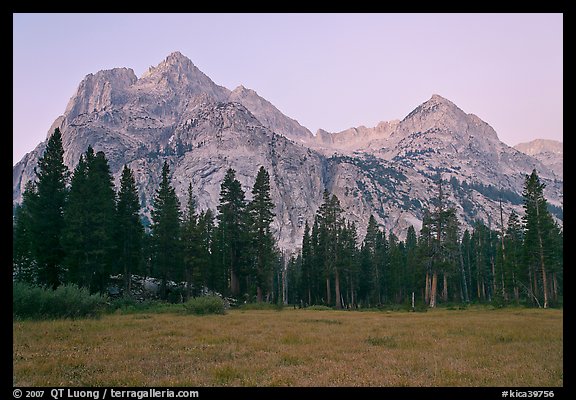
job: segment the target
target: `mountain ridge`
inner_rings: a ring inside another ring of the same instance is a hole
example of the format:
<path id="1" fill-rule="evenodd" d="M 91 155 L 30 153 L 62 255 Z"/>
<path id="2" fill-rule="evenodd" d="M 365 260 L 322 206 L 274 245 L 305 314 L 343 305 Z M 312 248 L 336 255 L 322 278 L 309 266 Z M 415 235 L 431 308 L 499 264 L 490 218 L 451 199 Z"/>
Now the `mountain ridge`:
<path id="1" fill-rule="evenodd" d="M 135 171 L 144 216 L 148 216 L 163 160 L 169 161 L 178 195 L 183 199 L 189 182 L 193 184 L 200 209 L 216 209 L 221 178 L 228 167 L 235 168 L 247 196 L 259 164 L 269 170 L 277 217 L 273 226 L 281 247 L 290 251 L 298 247 L 306 220 L 311 224 L 325 188 L 339 196 L 347 218 L 357 223 L 361 236 L 371 213 L 380 225 L 402 237 L 410 223 L 419 229 L 424 208 L 432 203 L 437 173 L 454 186 L 448 197 L 455 206 L 464 228 L 470 226 L 475 218 L 486 219 L 495 214 L 498 203 L 483 187 L 492 185 L 516 194 L 520 193 L 524 174 L 536 167 L 547 186 L 547 195 L 551 204 L 562 207 L 563 189 L 562 176 L 538 160 L 502 143 L 489 125 L 473 114 L 466 113 L 449 100 L 435 94 L 401 120 L 383 121 L 373 128 L 358 127 L 335 133 L 319 130 L 315 136 L 295 120 L 286 116 L 254 90 L 239 86 L 233 90 L 217 85 L 181 53 L 175 52 L 137 78 L 130 68 L 117 68 L 86 75 L 66 107 L 64 114 L 56 119 L 51 128 L 59 127 L 62 133 L 66 164 L 71 170 L 88 145 L 105 152 L 117 184 L 122 165 L 127 164 Z M 19 202 L 25 182 L 34 177 L 33 169 L 42 153 L 44 141 L 13 167 L 13 202 Z M 521 205 L 515 200 L 504 204 L 506 212 L 521 211 Z M 474 184 L 477 189 L 458 189 L 464 181 Z"/>

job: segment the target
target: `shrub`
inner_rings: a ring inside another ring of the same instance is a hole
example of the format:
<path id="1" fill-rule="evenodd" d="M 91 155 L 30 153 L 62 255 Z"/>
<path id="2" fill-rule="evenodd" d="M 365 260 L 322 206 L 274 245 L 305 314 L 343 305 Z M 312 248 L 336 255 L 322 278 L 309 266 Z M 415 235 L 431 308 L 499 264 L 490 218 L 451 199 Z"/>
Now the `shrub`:
<path id="1" fill-rule="evenodd" d="M 96 295 L 90 295 L 87 289 L 78 287 L 75 285 L 67 285 L 59 286 L 56 290 L 52 290 L 17 282 L 13 284 L 13 318 L 18 319 L 45 319 L 98 317 L 103 310 L 108 300 L 106 296 Z"/>
<path id="2" fill-rule="evenodd" d="M 193 298 L 184 303 L 185 312 L 189 314 L 203 315 L 212 314 L 225 314 L 225 305 L 223 299 L 218 296 L 212 296 L 204 296 Z"/>

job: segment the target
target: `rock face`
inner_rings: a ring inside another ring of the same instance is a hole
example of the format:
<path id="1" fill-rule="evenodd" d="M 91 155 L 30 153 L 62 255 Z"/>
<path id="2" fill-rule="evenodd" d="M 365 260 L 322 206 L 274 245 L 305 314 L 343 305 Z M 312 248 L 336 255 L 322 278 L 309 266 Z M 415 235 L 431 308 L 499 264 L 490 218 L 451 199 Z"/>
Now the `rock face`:
<path id="1" fill-rule="evenodd" d="M 265 126 L 278 133 L 298 142 L 307 142 L 313 138 L 312 133 L 306 128 L 300 125 L 297 121 L 287 117 L 268 101 L 258 95 L 254 90 L 248 89 L 242 86 L 239 86 L 232 91 L 229 97 L 229 101 L 238 102 L 242 104 L 251 111 L 258 120 Z"/>
<path id="2" fill-rule="evenodd" d="M 563 146 L 562 142 L 553 140 L 537 139 L 530 142 L 517 144 L 514 148 L 519 151 L 535 158 L 554 171 L 559 177 L 563 178 Z"/>
<path id="3" fill-rule="evenodd" d="M 296 121 L 286 116 L 254 91 L 241 86 L 232 91 L 215 84 L 187 58 L 176 52 L 138 78 L 131 69 L 119 68 L 88 75 L 80 84 L 65 111 L 50 128 L 49 135 L 58 126 L 62 132 L 66 163 L 71 170 L 88 146 L 105 152 L 117 185 L 124 163 L 133 169 L 138 185 L 144 217 L 149 217 L 154 192 L 158 186 L 163 162 L 167 159 L 172 172 L 172 182 L 183 204 L 188 183 L 192 182 L 199 208 L 216 210 L 222 180 L 228 167 L 234 168 L 248 198 L 259 166 L 263 165 L 270 174 L 276 217 L 273 227 L 281 248 L 291 252 L 300 246 L 305 220 L 311 224 L 325 188 L 339 197 L 347 219 L 356 222 L 362 239 L 370 213 L 386 229 L 403 238 L 410 224 L 420 230 L 423 208 L 430 206 L 437 189 L 436 178 L 439 173 L 446 182 L 444 191 L 457 210 L 464 229 L 475 219 L 496 219 L 500 196 L 506 215 L 513 209 L 521 211 L 521 193 L 525 174 L 536 168 L 541 178 L 547 185 L 545 193 L 550 203 L 558 207 L 562 206 L 563 187 L 562 176 L 546 162 L 511 148 L 499 141 L 495 131 L 487 124 L 472 114 L 466 114 L 451 102 L 435 94 L 401 121 L 382 122 L 373 128 L 357 127 L 334 134 L 321 130 L 314 136 Z M 35 176 L 33 170 L 45 148 L 45 141 L 13 167 L 13 202 L 20 202 L 24 183 Z"/>

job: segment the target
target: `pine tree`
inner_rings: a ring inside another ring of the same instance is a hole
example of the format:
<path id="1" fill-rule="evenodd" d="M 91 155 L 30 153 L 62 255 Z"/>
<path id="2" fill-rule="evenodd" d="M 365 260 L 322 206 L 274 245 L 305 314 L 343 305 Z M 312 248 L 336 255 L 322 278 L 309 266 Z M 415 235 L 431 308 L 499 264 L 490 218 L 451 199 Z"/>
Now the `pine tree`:
<path id="1" fill-rule="evenodd" d="M 13 227 L 13 280 L 30 283 L 35 283 L 37 279 L 37 274 L 36 263 L 32 251 L 32 219 L 31 210 L 35 201 L 37 196 L 36 187 L 34 181 L 28 181 L 25 186 L 22 203 L 14 208 Z"/>
<path id="2" fill-rule="evenodd" d="M 67 193 L 66 187 L 69 174 L 68 169 L 64 163 L 63 158 L 64 153 L 60 131 L 57 127 L 48 140 L 45 152 L 38 162 L 38 166 L 35 170 L 37 180 L 36 184 L 37 196 L 31 209 L 31 224 L 32 252 L 38 267 L 38 283 L 48 286 L 54 289 L 61 283 L 62 275 L 62 261 L 64 254 L 61 243 L 61 234 L 63 226 L 63 214 Z"/>
<path id="3" fill-rule="evenodd" d="M 214 224 L 214 214 L 211 208 L 200 212 L 198 219 L 198 230 L 199 252 L 198 257 L 197 255 L 199 277 L 197 283 L 197 294 L 201 294 L 201 291 L 205 286 L 214 290 L 218 287 L 214 282 L 215 278 L 214 273 L 215 270 L 213 260 L 214 249 L 213 248 L 215 227 Z"/>
<path id="4" fill-rule="evenodd" d="M 447 302 L 449 298 L 449 287 L 455 287 L 460 289 L 454 291 L 454 297 L 459 294 L 461 300 L 463 299 L 463 295 L 461 271 L 460 265 L 461 261 L 460 252 L 460 226 L 454 208 L 449 208 L 446 213 L 446 223 L 444 241 L 442 246 L 443 256 L 443 284 L 442 297 L 444 302 Z"/>
<path id="5" fill-rule="evenodd" d="M 340 271 L 338 261 L 340 250 L 338 244 L 338 235 L 340 230 L 344 223 L 342 216 L 341 218 L 342 211 L 338 197 L 334 194 L 330 197 L 329 193 L 325 190 L 324 195 L 324 201 L 317 213 L 319 229 L 319 246 L 323 248 L 323 252 L 325 257 L 324 268 L 324 274 L 326 281 L 326 300 L 327 304 L 331 304 L 331 277 L 334 276 L 335 292 L 335 304 L 338 309 L 342 309 L 340 287 Z"/>
<path id="6" fill-rule="evenodd" d="M 345 226 L 341 229 L 340 246 L 341 255 L 339 257 L 339 270 L 341 270 L 345 279 L 345 284 L 343 292 L 346 292 L 346 302 L 349 307 L 355 307 L 357 303 L 358 291 L 359 254 L 358 247 L 357 249 L 358 235 L 356 225 L 348 221 Z"/>
<path id="7" fill-rule="evenodd" d="M 92 274 L 90 291 L 103 293 L 106 289 L 116 253 L 116 244 L 114 239 L 116 208 L 116 195 L 113 180 L 108 162 L 103 151 L 98 151 L 88 168 L 87 179 L 87 186 L 89 190 L 89 197 L 85 200 L 89 211 L 89 215 L 90 250 L 88 254 L 88 269 Z"/>
<path id="8" fill-rule="evenodd" d="M 522 254 L 523 236 L 523 231 L 519 216 L 513 211 L 509 216 L 505 235 L 506 257 L 504 261 L 504 269 L 509 280 L 507 287 L 512 287 L 513 296 L 516 303 L 520 302 L 520 293 L 525 291 L 527 287 L 527 280 L 522 278 L 528 275 L 523 270 Z"/>
<path id="9" fill-rule="evenodd" d="M 315 215 L 314 222 L 312 226 L 310 239 L 311 245 L 312 268 L 311 273 L 311 278 L 312 298 L 313 304 L 321 304 L 325 302 L 323 293 L 323 289 L 322 279 L 324 275 L 324 264 L 325 260 L 324 253 L 325 249 L 321 245 L 319 224 L 318 219 L 318 215 Z"/>
<path id="10" fill-rule="evenodd" d="M 251 231 L 255 256 L 256 276 L 257 302 L 262 302 L 264 290 L 270 291 L 269 284 L 274 262 L 274 239 L 271 233 L 271 225 L 275 215 L 273 212 L 274 205 L 271 199 L 269 175 L 262 165 L 258 172 L 252 191 L 253 198 L 248 207 L 248 211 L 250 215 Z"/>
<path id="11" fill-rule="evenodd" d="M 89 282 L 92 275 L 88 270 L 87 266 L 89 242 L 90 227 L 89 214 L 90 212 L 87 201 L 91 194 L 87 182 L 87 178 L 88 166 L 93 162 L 94 154 L 92 147 L 89 147 L 85 153 L 81 155 L 78 163 L 75 168 L 71 179 L 71 183 L 67 202 L 64 211 L 64 227 L 62 233 L 62 241 L 65 252 L 64 264 L 66 268 L 66 281 L 84 287 L 89 287 Z"/>
<path id="12" fill-rule="evenodd" d="M 377 286 L 377 292 L 379 296 L 377 299 L 379 305 L 389 301 L 390 291 L 390 271 L 389 246 L 385 231 L 381 230 L 378 230 L 376 235 L 374 257 L 373 263 L 375 272 L 377 273 L 379 280 L 375 282 Z"/>
<path id="13" fill-rule="evenodd" d="M 543 308 L 548 308 L 550 295 L 548 269 L 554 253 L 554 247 L 552 238 L 554 230 L 554 222 L 548 209 L 548 205 L 543 193 L 546 184 L 541 183 L 536 171 L 534 169 L 529 176 L 526 176 L 523 194 L 525 215 L 523 219 L 525 226 L 525 235 L 524 239 L 525 259 L 531 269 L 534 276 L 534 292 L 542 295 L 542 304 Z"/>
<path id="14" fill-rule="evenodd" d="M 404 277 L 404 266 L 402 250 L 403 247 L 401 243 L 394 233 L 391 230 L 388 235 L 389 273 L 389 290 L 390 300 L 394 303 L 402 303 L 405 294 L 403 285 Z"/>
<path id="15" fill-rule="evenodd" d="M 370 215 L 367 228 L 367 231 L 363 242 L 361 267 L 362 275 L 360 288 L 366 303 L 381 303 L 382 295 L 381 289 L 383 280 L 382 273 L 377 263 L 376 256 L 376 241 L 379 230 L 375 219 L 373 215 Z"/>
<path id="16" fill-rule="evenodd" d="M 473 297 L 472 285 L 472 281 L 471 248 L 471 237 L 470 233 L 467 228 L 462 236 L 460 253 L 462 258 L 461 262 L 462 274 L 464 282 L 463 281 L 463 286 L 465 290 L 464 295 L 465 302 L 471 301 Z"/>
<path id="17" fill-rule="evenodd" d="M 448 283 L 450 275 L 453 275 L 456 269 L 458 249 L 458 224 L 454 208 L 448 207 L 443 188 L 443 179 L 438 174 L 438 196 L 435 200 L 435 210 L 431 213 L 426 213 L 423 224 L 424 233 L 427 235 L 425 246 L 429 259 L 426 288 L 429 295 L 428 303 L 431 308 L 435 308 L 437 304 L 438 276 L 441 275 L 443 280 L 442 298 L 446 301 L 448 297 Z"/>
<path id="18" fill-rule="evenodd" d="M 167 162 L 164 161 L 161 181 L 155 194 L 153 208 L 151 212 L 152 218 L 152 223 L 151 228 L 153 249 L 152 256 L 152 265 L 155 273 L 159 275 L 161 282 L 160 294 L 161 298 L 166 299 L 168 294 L 167 289 L 168 280 L 181 278 L 181 257 L 180 234 L 180 204 L 174 188 L 171 186 L 169 175 L 170 171 Z"/>
<path id="19" fill-rule="evenodd" d="M 188 189 L 186 207 L 182 223 L 181 237 L 182 239 L 184 272 L 186 284 L 186 298 L 188 299 L 192 294 L 192 285 L 194 285 L 194 292 L 198 294 L 200 275 L 198 266 L 201 249 L 200 248 L 201 244 L 199 239 L 198 222 L 198 217 L 196 213 L 196 203 L 192 189 L 192 185 L 190 182 Z"/>
<path id="20" fill-rule="evenodd" d="M 245 195 L 240 183 L 236 178 L 234 169 L 229 168 L 221 185 L 220 200 L 218 207 L 219 213 L 218 217 L 219 223 L 218 235 L 219 247 L 222 262 L 222 266 L 226 269 L 229 277 L 229 291 L 232 296 L 238 296 L 240 293 L 240 279 L 245 268 L 245 263 L 248 249 L 247 242 L 247 234 L 246 208 Z"/>
<path id="21" fill-rule="evenodd" d="M 310 228 L 307 220 L 305 224 L 302 243 L 301 258 L 303 290 L 302 297 L 307 305 L 312 305 L 312 295 L 313 265 L 312 241 Z"/>
<path id="22" fill-rule="evenodd" d="M 423 275 L 423 271 L 421 270 L 417 252 L 418 246 L 416 231 L 412 224 L 408 229 L 405 243 L 406 257 L 407 290 L 411 296 L 412 292 L 416 295 L 419 291 L 420 276 Z"/>
<path id="23" fill-rule="evenodd" d="M 140 208 L 138 192 L 134 176 L 131 169 L 126 165 L 124 166 L 121 177 L 116 210 L 117 217 L 116 222 L 117 236 L 118 258 L 117 263 L 121 266 L 124 280 L 125 293 L 130 296 L 132 291 L 131 286 L 133 272 L 137 270 L 142 256 L 142 237 L 144 233 L 144 229 L 139 214 Z"/>
<path id="24" fill-rule="evenodd" d="M 421 267 L 425 272 L 424 297 L 424 302 L 429 305 L 431 300 L 431 283 L 433 260 L 435 254 L 433 230 L 432 228 L 433 220 L 432 216 L 429 210 L 425 208 L 423 215 L 423 221 L 418 242 L 418 254 L 421 265 Z"/>

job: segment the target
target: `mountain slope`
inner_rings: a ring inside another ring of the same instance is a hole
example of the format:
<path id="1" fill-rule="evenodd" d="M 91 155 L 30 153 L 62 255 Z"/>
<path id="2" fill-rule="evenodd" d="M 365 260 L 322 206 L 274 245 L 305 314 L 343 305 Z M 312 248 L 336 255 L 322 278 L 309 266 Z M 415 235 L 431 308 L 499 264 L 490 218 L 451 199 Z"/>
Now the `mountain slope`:
<path id="1" fill-rule="evenodd" d="M 563 146 L 562 142 L 552 140 L 536 139 L 532 141 L 524 143 L 520 143 L 514 146 L 515 149 L 523 153 L 533 157 L 552 170 L 561 178 L 563 177 Z"/>

